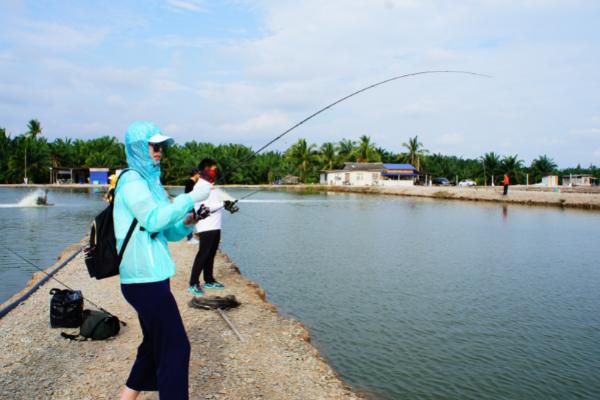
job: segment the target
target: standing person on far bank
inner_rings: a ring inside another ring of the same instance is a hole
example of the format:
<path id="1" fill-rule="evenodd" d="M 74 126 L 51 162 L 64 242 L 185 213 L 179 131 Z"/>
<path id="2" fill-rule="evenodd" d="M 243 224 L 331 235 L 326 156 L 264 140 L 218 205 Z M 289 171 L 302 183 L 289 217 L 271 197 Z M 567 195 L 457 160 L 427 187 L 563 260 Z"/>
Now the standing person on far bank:
<path id="1" fill-rule="evenodd" d="M 190 193 L 193 189 L 194 186 L 200 177 L 200 171 L 198 168 L 194 168 L 191 170 L 190 177 L 186 180 L 185 184 L 184 193 Z M 189 243 L 197 244 L 198 240 L 194 239 L 193 236 L 193 232 L 187 236 L 188 242 Z"/>
<path id="2" fill-rule="evenodd" d="M 508 174 L 505 174 L 503 180 L 503 195 L 507 195 L 508 193 L 509 184 L 510 182 Z"/>
<path id="3" fill-rule="evenodd" d="M 213 275 L 214 259 L 219 246 L 221 234 L 221 224 L 223 208 L 232 213 L 236 211 L 235 200 L 220 189 L 213 189 L 206 201 L 196 204 L 196 210 L 203 208 L 208 209 L 208 217 L 204 218 L 197 222 L 196 229 L 200 236 L 199 250 L 194 261 L 191 273 L 188 292 L 195 296 L 199 296 L 203 295 L 203 291 L 199 281 L 200 274 L 204 272 L 204 279 L 205 283 L 204 288 L 209 289 L 223 289 L 224 285 L 216 281 Z M 210 183 L 214 183 L 216 176 L 217 164 L 215 160 L 207 158 L 201 161 L 199 168 L 201 176 L 199 181 L 205 181 Z"/>
<path id="4" fill-rule="evenodd" d="M 177 196 L 171 202 L 160 180 L 160 160 L 165 147 L 173 143 L 173 139 L 163 135 L 159 128 L 150 122 L 140 121 L 130 125 L 125 135 L 125 149 L 129 171 L 124 171 L 115 190 L 115 198 L 113 214 L 117 251 L 120 251 L 127 233 L 133 221 L 137 219 L 137 224 L 124 252 L 120 268 L 121 291 L 126 300 L 137 312 L 143 335 L 143 340 L 138 349 L 135 361 L 121 396 L 121 400 L 135 400 L 141 391 L 158 391 L 160 399 L 185 400 L 189 399 L 188 386 L 190 344 L 175 299 L 171 293 L 169 280 L 175 273 L 175 264 L 168 249 L 167 241 L 181 240 L 190 232 L 196 220 L 191 210 L 196 202 L 206 200 L 212 187 L 207 181 L 198 182 L 190 193 Z"/>

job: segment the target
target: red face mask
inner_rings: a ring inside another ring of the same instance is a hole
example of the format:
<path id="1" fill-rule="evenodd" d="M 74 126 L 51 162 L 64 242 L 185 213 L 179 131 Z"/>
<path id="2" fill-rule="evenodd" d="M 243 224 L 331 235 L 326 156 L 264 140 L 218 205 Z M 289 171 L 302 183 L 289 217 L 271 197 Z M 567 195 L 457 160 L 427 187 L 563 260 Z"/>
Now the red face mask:
<path id="1" fill-rule="evenodd" d="M 211 169 L 209 170 L 203 170 L 201 174 L 203 179 L 208 181 L 212 183 L 214 183 L 216 174 L 216 169 Z"/>

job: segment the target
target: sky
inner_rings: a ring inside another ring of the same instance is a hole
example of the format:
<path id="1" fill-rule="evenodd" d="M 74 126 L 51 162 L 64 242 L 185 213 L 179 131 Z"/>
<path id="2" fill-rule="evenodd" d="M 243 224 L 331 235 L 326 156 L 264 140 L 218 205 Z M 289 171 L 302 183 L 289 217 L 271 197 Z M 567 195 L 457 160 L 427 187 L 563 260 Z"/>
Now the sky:
<path id="1" fill-rule="evenodd" d="M 455 74 L 429 74 L 398 80 L 368 91 L 339 104 L 300 127 L 269 148 L 282 151 L 302 137 L 315 144 L 368 135 L 376 145 L 397 153 L 403 151 L 402 144 L 416 135 L 429 152 L 473 158 L 492 151 L 504 156 L 517 154 L 526 164 L 545 153 L 561 167 L 600 164 L 600 1 L 507 0 L 356 0 L 248 1 L 244 0 L 48 1 L 1 0 L 0 5 L 0 125 L 14 137 L 26 131 L 29 119 L 40 119 L 47 140 L 66 137 L 88 139 L 110 134 L 122 141 L 128 125 L 135 120 L 152 120 L 180 144 L 193 140 L 216 143 L 242 143 L 256 149 L 317 110 L 354 91 L 390 77 L 427 70 L 465 70 L 492 76 L 488 78 Z"/>

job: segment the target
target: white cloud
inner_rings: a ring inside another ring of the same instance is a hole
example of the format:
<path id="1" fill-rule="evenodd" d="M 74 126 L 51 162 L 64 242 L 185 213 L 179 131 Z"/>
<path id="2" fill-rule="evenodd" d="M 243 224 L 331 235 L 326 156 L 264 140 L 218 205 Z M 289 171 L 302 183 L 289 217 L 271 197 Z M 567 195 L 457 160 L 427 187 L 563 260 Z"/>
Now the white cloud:
<path id="1" fill-rule="evenodd" d="M 219 127 L 223 132 L 244 133 L 249 133 L 254 134 L 258 132 L 263 133 L 271 132 L 283 129 L 290 126 L 291 124 L 286 114 L 276 110 L 276 111 L 267 112 L 257 116 L 248 119 L 239 123 L 226 123 Z"/>
<path id="2" fill-rule="evenodd" d="M 200 12 L 207 12 L 203 1 L 199 0 L 167 0 L 167 5 L 172 9 L 182 11 L 180 10 L 195 12 L 199 13 Z"/>
<path id="3" fill-rule="evenodd" d="M 517 154 L 528 160 L 544 152 L 560 163 L 590 162 L 575 152 L 580 145 L 574 137 L 589 138 L 591 148 L 597 148 L 600 100 L 597 72 L 600 67 L 600 27 L 589 22 L 598 9 L 590 3 L 536 0 L 527 1 L 443 2 L 428 0 L 372 0 L 234 1 L 210 10 L 210 17 L 223 18 L 223 32 L 202 26 L 201 21 L 211 2 L 186 0 L 167 0 L 159 16 L 132 4 L 118 8 L 105 22 L 111 29 L 84 25 L 71 12 L 62 20 L 48 17 L 45 22 L 11 18 L 0 43 L 0 119 L 11 129 L 25 124 L 32 114 L 40 117 L 45 126 L 61 135 L 76 135 L 93 127 L 96 121 L 104 121 L 102 132 L 122 132 L 131 119 L 150 118 L 179 135 L 178 142 L 194 139 L 262 143 L 328 103 L 379 80 L 419 70 L 463 69 L 492 74 L 493 80 L 454 75 L 429 75 L 397 81 L 359 95 L 318 116 L 289 136 L 290 143 L 302 136 L 314 143 L 368 134 L 380 146 L 400 152 L 399 144 L 418 133 L 426 148 L 442 148 L 444 153 L 475 157 L 486 151 Z M 247 36 L 231 38 L 231 13 L 219 15 L 219 9 L 240 6 L 238 17 L 251 8 L 252 17 L 260 18 L 258 27 L 242 26 Z M 198 19 L 198 26 L 182 28 L 172 23 L 187 17 Z M 137 20 L 148 24 L 108 23 L 113 20 Z M 164 7 L 188 15 L 165 13 Z M 548 132 L 563 132 L 548 139 Z"/>
<path id="4" fill-rule="evenodd" d="M 14 45 L 18 45 L 19 49 L 28 48 L 32 48 L 46 52 L 53 51 L 71 51 L 92 46 L 97 46 L 105 40 L 110 31 L 106 28 L 74 27 L 56 23 L 33 21 L 17 21 L 14 28 L 8 32 L 8 36 Z"/>

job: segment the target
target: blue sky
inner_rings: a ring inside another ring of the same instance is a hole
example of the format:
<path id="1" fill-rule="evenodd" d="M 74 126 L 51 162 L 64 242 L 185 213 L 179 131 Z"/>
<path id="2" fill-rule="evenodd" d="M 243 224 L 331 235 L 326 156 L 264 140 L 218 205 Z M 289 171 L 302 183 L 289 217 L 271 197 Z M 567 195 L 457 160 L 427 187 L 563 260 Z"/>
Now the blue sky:
<path id="1" fill-rule="evenodd" d="M 398 153 L 408 138 L 417 135 L 429 151 L 475 158 L 490 150 L 505 155 L 517 154 L 528 164 L 538 155 L 547 154 L 561 166 L 600 164 L 600 2 L 535 0 L 433 1 L 402 0 L 206 1 L 201 0 L 105 1 L 3 1 L 0 5 L 0 125 L 14 135 L 22 133 L 31 117 L 41 120 L 45 137 L 91 138 L 109 134 L 121 139 L 128 124 L 137 119 L 153 120 L 180 143 L 191 140 L 219 143 L 242 143 L 257 148 L 319 108 L 359 88 L 396 75 L 424 70 L 461 69 L 492 75 L 492 79 L 453 75 L 428 75 L 397 81 L 357 96 L 314 119 L 272 147 L 282 150 L 302 136 L 315 143 L 369 135 L 376 144 Z"/>

